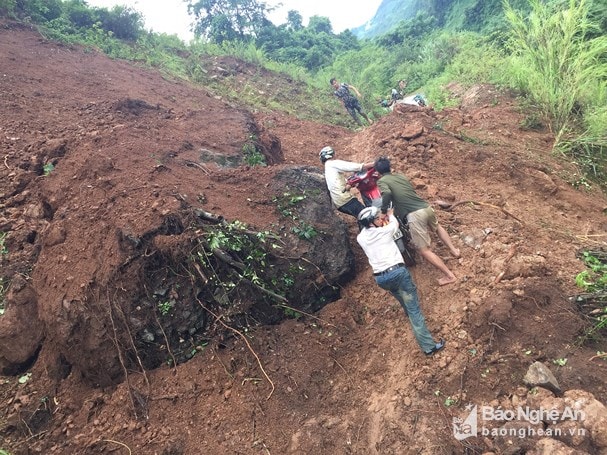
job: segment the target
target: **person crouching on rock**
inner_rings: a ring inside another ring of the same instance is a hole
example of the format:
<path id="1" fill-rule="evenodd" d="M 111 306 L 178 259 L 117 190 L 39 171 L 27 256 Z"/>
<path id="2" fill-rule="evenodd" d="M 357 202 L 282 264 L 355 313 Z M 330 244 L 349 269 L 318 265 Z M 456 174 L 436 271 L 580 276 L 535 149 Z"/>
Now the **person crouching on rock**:
<path id="1" fill-rule="evenodd" d="M 362 203 L 348 191 L 345 174 L 369 169 L 373 166 L 373 162 L 363 163 L 356 163 L 342 160 L 334 159 L 335 152 L 329 145 L 320 151 L 319 157 L 324 166 L 325 181 L 333 204 L 340 212 L 357 217 L 360 212 L 364 207 Z"/>
<path id="2" fill-rule="evenodd" d="M 359 213 L 358 220 L 362 228 L 356 239 L 367 257 L 377 284 L 381 288 L 390 292 L 401 305 L 409 319 L 416 340 L 422 351 L 429 357 L 444 348 L 445 340 L 435 342 L 426 325 L 424 317 L 421 311 L 416 287 L 407 268 L 403 262 L 402 256 L 393 238 L 399 228 L 399 224 L 391 209 L 387 212 L 388 224 L 384 225 L 379 208 L 371 206 L 364 209 Z"/>

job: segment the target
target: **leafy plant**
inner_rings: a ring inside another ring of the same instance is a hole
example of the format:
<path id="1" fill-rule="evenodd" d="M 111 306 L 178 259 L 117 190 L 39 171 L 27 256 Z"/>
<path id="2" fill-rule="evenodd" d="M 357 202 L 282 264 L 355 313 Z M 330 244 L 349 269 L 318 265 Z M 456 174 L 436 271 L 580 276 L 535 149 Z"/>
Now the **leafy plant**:
<path id="1" fill-rule="evenodd" d="M 567 358 L 557 358 L 559 359 L 554 359 L 553 362 L 556 365 L 562 367 L 566 365 L 568 360 Z"/>
<path id="2" fill-rule="evenodd" d="M 265 156 L 259 151 L 253 137 L 247 142 L 243 145 L 242 149 L 245 160 L 246 163 L 251 166 L 266 166 Z"/>
<path id="3" fill-rule="evenodd" d="M 289 275 L 284 275 L 282 278 L 282 282 L 285 287 L 287 288 L 291 288 L 295 283 L 295 281 L 293 277 Z"/>
<path id="4" fill-rule="evenodd" d="M 599 184 L 605 189 L 607 189 L 607 138 L 603 137 L 593 136 L 588 134 L 586 135 L 559 142 L 557 149 L 566 155 L 572 158 L 574 163 L 578 166 L 582 174 L 581 178 L 577 180 L 581 183 L 575 187 L 583 186 L 589 190 L 591 184 L 586 180 L 591 180 Z M 604 120 L 607 122 L 607 116 Z"/>
<path id="5" fill-rule="evenodd" d="M 544 126 L 538 114 L 534 113 L 529 114 L 524 116 L 519 125 L 522 130 L 541 130 Z"/>
<path id="6" fill-rule="evenodd" d="M 582 342 L 593 339 L 600 339 L 600 333 L 603 329 L 607 328 L 607 306 L 605 307 L 598 311 L 600 312 L 594 314 L 594 323 L 590 328 L 586 329 L 583 335 L 580 340 Z"/>
<path id="7" fill-rule="evenodd" d="M 211 298 L 222 305 L 227 306 L 242 292 L 246 292 L 249 299 L 251 289 L 259 291 L 275 300 L 284 302 L 284 296 L 289 289 L 288 282 L 294 278 L 285 279 L 281 274 L 280 269 L 275 267 L 269 260 L 270 251 L 281 247 L 272 240 L 277 237 L 268 231 L 256 232 L 252 231 L 247 225 L 239 221 L 235 221 L 231 223 L 223 223 L 214 227 L 203 234 L 196 255 L 205 272 L 209 282 L 213 284 L 216 290 L 221 288 L 221 292 L 214 292 Z M 219 268 L 223 268 L 225 264 L 230 266 L 225 273 L 219 273 Z"/>
<path id="8" fill-rule="evenodd" d="M 571 0 L 560 2 L 546 2 L 539 0 L 529 0 L 532 12 L 528 15 L 524 15 L 514 10 L 509 1 L 505 0 L 504 5 L 510 28 L 509 48 L 512 52 L 511 69 L 514 83 L 531 96 L 546 118 L 551 119 L 551 126 L 556 135 L 557 145 L 573 125 L 576 117 L 576 112 L 586 107 L 599 106 L 604 102 L 605 80 L 607 73 L 607 67 L 602 59 L 607 51 L 607 36 L 591 37 L 590 32 L 596 27 L 589 20 L 589 3 L 585 0 Z M 602 130 L 604 136 L 605 128 L 604 124 Z"/>
<path id="9" fill-rule="evenodd" d="M 8 233 L 1 231 L 0 232 L 0 255 L 4 255 L 8 254 L 8 250 L 5 243 L 8 235 Z"/>
<path id="10" fill-rule="evenodd" d="M 50 175 L 50 174 L 54 169 L 55 168 L 53 164 L 54 163 L 49 162 L 43 166 L 43 175 L 46 176 Z"/>
<path id="11" fill-rule="evenodd" d="M 208 342 L 207 341 L 203 341 L 192 347 L 190 351 L 187 355 L 188 359 L 193 357 L 200 352 L 201 352 L 208 346 Z"/>
<path id="12" fill-rule="evenodd" d="M 598 253 L 594 253 L 585 250 L 582 254 L 582 259 L 589 269 L 581 272 L 576 276 L 575 281 L 577 286 L 589 292 L 594 292 L 607 291 L 607 263 L 603 260 L 597 257 Z"/>
<path id="13" fill-rule="evenodd" d="M 592 187 L 591 183 L 583 175 L 578 177 L 578 173 L 573 175 L 574 179 L 573 180 L 569 182 L 575 189 L 579 189 L 582 188 L 586 190 L 590 190 Z"/>
<path id="14" fill-rule="evenodd" d="M 157 307 L 159 312 L 162 316 L 165 316 L 169 314 L 172 310 L 174 306 L 175 302 L 174 300 L 166 300 L 168 301 L 163 301 L 158 303 Z"/>
<path id="15" fill-rule="evenodd" d="M 450 396 L 449 396 L 445 399 L 444 404 L 447 408 L 448 407 L 455 405 L 459 402 L 459 400 Z"/>
<path id="16" fill-rule="evenodd" d="M 16 0 L 0 0 L 0 15 L 5 14 L 13 13 L 15 9 L 16 5 Z M 1 451 L 0 450 L 0 455 L 3 455 Z"/>
<path id="17" fill-rule="evenodd" d="M 317 236 L 318 232 L 314 226 L 299 218 L 294 207 L 299 203 L 307 198 L 307 194 L 297 194 L 295 195 L 285 191 L 280 198 L 274 198 L 274 202 L 276 202 L 278 210 L 282 216 L 290 218 L 294 224 L 291 228 L 291 232 L 295 234 L 302 239 L 311 240 Z"/>
<path id="18" fill-rule="evenodd" d="M 286 308 L 288 307 L 281 306 L 285 315 L 285 316 L 295 318 L 293 319 L 298 319 L 302 317 L 302 313 L 299 312 L 291 308 Z"/>
<path id="19" fill-rule="evenodd" d="M 577 286 L 585 290 L 588 294 L 578 297 L 579 301 L 595 302 L 589 316 L 593 322 L 591 326 L 585 330 L 584 335 L 580 337 L 580 342 L 582 343 L 589 339 L 595 338 L 601 331 L 607 327 L 607 306 L 605 300 L 607 293 L 607 253 L 599 250 L 597 251 L 584 251 L 579 255 L 584 262 L 588 269 L 581 272 L 574 278 Z"/>
<path id="20" fill-rule="evenodd" d="M 297 217 L 292 208 L 298 203 L 306 199 L 306 194 L 297 195 L 293 195 L 289 192 L 285 192 L 280 197 L 276 197 L 272 200 L 277 204 L 278 209 L 282 216 L 289 217 L 295 220 Z"/>
<path id="21" fill-rule="evenodd" d="M 311 240 L 316 237 L 318 233 L 314 227 L 308 223 L 300 220 L 298 224 L 290 229 L 295 234 L 302 239 Z"/>

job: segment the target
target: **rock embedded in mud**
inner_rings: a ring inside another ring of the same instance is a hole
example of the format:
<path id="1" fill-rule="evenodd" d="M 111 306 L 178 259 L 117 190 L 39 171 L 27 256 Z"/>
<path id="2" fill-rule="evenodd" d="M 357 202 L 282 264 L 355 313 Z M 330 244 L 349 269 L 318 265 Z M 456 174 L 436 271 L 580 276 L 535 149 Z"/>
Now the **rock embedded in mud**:
<path id="1" fill-rule="evenodd" d="M 547 366 L 541 362 L 534 362 L 529 368 L 523 380 L 526 385 L 530 387 L 541 387 L 551 391 L 557 395 L 561 395 L 562 391 L 556 379 L 553 374 Z"/>

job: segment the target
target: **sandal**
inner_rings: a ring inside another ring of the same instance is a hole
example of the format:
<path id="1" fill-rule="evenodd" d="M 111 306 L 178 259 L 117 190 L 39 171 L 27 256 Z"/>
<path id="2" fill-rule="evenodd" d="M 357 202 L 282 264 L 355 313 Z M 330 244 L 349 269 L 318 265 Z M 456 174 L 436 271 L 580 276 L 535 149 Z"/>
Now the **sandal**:
<path id="1" fill-rule="evenodd" d="M 431 356 L 437 352 L 443 349 L 446 343 L 444 339 L 440 339 L 440 341 L 436 344 L 434 348 L 433 348 L 429 351 L 425 352 L 426 357 L 427 356 Z"/>

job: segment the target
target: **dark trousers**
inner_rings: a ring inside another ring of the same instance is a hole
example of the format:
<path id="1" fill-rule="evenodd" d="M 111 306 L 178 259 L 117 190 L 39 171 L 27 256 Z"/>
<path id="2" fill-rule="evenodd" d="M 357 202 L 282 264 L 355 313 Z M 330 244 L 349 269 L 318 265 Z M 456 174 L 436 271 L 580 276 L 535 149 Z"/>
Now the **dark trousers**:
<path id="1" fill-rule="evenodd" d="M 351 215 L 357 218 L 359 214 L 365 207 L 358 199 L 354 198 L 338 208 L 339 211 L 346 214 Z"/>

